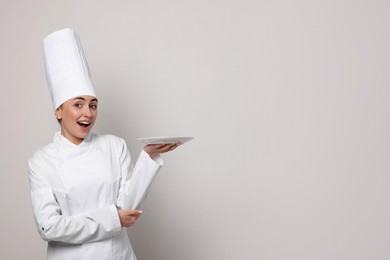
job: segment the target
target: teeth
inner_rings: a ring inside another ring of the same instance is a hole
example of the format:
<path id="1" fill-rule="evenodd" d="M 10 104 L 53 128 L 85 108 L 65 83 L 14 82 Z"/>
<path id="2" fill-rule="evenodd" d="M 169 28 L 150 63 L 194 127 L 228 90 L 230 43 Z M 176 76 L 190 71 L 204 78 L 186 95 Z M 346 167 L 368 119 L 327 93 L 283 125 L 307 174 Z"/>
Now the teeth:
<path id="1" fill-rule="evenodd" d="M 81 121 L 77 123 L 79 124 L 86 125 L 86 126 L 90 124 L 90 122 L 85 121 Z"/>

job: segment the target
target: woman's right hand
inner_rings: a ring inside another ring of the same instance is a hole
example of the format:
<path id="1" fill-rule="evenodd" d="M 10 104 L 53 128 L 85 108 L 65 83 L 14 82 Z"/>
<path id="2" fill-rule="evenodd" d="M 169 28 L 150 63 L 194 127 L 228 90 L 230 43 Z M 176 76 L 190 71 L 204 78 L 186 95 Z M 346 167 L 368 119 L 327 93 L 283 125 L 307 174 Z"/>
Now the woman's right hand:
<path id="1" fill-rule="evenodd" d="M 142 213 L 142 211 L 138 210 L 118 210 L 118 214 L 120 219 L 121 226 L 126 228 L 132 226 L 140 216 Z"/>

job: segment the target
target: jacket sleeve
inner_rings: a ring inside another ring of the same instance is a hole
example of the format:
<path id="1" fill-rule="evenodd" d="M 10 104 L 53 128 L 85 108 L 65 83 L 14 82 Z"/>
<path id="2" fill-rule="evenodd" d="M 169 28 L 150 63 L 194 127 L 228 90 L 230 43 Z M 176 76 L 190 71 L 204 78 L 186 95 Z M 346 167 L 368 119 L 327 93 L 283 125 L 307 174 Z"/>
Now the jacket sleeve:
<path id="1" fill-rule="evenodd" d="M 38 230 L 43 240 L 50 242 L 62 242 L 72 244 L 80 244 L 88 242 L 92 242 L 109 238 L 119 234 L 121 230 L 121 226 L 118 214 L 115 205 L 103 208 L 99 208 L 88 212 L 82 215 L 72 216 L 64 216 L 61 212 L 61 208 L 56 199 L 52 188 L 48 178 L 48 173 L 42 163 L 36 158 L 29 158 L 29 176 L 32 205 L 36 223 Z"/>
<path id="2" fill-rule="evenodd" d="M 122 142 L 120 158 L 121 170 L 121 183 L 120 185 L 117 203 L 117 207 L 121 209 L 140 209 L 149 191 L 151 185 L 160 168 L 162 167 L 163 163 L 161 156 L 157 156 L 154 160 L 143 150 L 142 150 L 138 159 L 134 167 L 133 167 L 130 154 L 123 139 Z"/>

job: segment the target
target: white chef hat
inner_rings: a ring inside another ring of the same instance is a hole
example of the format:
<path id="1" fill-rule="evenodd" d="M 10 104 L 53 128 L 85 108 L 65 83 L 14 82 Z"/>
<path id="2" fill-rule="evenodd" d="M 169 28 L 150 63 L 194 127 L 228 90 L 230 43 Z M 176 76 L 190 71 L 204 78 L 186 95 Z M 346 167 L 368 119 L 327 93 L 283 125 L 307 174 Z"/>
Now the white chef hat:
<path id="1" fill-rule="evenodd" d="M 46 77 L 54 108 L 55 110 L 66 101 L 74 97 L 85 95 L 97 97 L 96 96 L 93 85 L 91 81 L 88 65 L 78 36 L 73 29 L 66 28 L 54 32 L 45 37 L 43 41 L 43 48 L 45 69 Z"/>

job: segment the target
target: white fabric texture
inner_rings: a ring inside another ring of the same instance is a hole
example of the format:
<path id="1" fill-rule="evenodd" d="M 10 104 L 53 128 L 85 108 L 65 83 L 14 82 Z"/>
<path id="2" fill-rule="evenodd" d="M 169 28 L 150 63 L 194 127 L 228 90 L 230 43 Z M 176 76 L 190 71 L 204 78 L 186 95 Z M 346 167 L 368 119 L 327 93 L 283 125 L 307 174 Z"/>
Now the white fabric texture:
<path id="1" fill-rule="evenodd" d="M 43 41 L 43 47 L 44 61 L 46 77 L 54 108 L 55 110 L 62 104 L 73 97 L 86 95 L 96 97 L 95 91 L 91 80 L 90 73 L 86 58 L 84 54 L 80 40 L 78 36 L 73 29 L 65 28 L 54 32 L 45 37 Z"/>
<path id="2" fill-rule="evenodd" d="M 99 135 L 91 134 L 78 146 L 70 142 L 57 131 L 52 143 L 34 153 L 29 160 L 29 175 L 32 204 L 37 227 L 42 238 L 48 242 L 47 260 L 71 259 L 84 260 L 132 260 L 136 259 L 127 236 L 126 229 L 121 227 L 117 209 L 140 209 L 143 202 L 155 177 L 163 162 L 160 156 L 153 161 L 148 154 L 142 151 L 134 167 L 124 139 L 111 135 Z"/>

